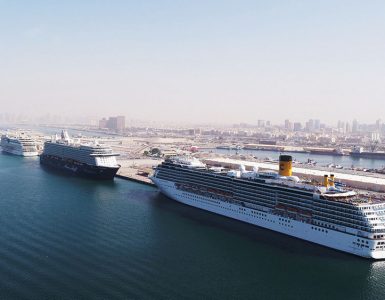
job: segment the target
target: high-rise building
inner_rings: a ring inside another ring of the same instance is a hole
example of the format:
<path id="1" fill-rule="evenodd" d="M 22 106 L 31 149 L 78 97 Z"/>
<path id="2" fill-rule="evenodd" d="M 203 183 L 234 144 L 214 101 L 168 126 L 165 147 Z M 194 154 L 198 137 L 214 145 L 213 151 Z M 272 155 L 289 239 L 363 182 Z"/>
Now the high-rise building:
<path id="1" fill-rule="evenodd" d="M 339 119 L 337 126 L 337 128 L 338 132 L 343 133 L 347 132 L 346 131 L 345 122 L 344 122 L 340 120 Z"/>
<path id="2" fill-rule="evenodd" d="M 316 130 L 320 130 L 321 126 L 321 123 L 319 119 L 316 119 L 314 122 L 314 129 Z"/>
<path id="3" fill-rule="evenodd" d="M 289 130 L 290 128 L 290 122 L 291 124 L 290 120 L 286 119 L 285 122 L 285 126 L 284 124 L 285 128 L 285 129 Z"/>
<path id="4" fill-rule="evenodd" d="M 349 122 L 346 122 L 346 126 L 345 129 L 346 127 L 345 132 L 347 133 L 351 133 L 351 127 Z"/>
<path id="5" fill-rule="evenodd" d="M 265 127 L 265 121 L 263 120 L 258 120 L 258 123 L 257 124 L 259 128 L 264 127 Z"/>
<path id="6" fill-rule="evenodd" d="M 294 132 L 295 131 L 301 131 L 302 129 L 302 124 L 299 122 L 295 122 L 293 125 Z"/>
<path id="7" fill-rule="evenodd" d="M 311 119 L 307 122 L 306 122 L 305 126 L 306 130 L 310 132 L 314 130 L 314 121 L 315 120 Z"/>
<path id="8" fill-rule="evenodd" d="M 99 120 L 99 127 L 100 129 L 104 129 L 108 127 L 107 126 L 108 120 L 106 118 L 102 118 L 104 119 Z"/>
<path id="9" fill-rule="evenodd" d="M 99 128 L 107 128 L 115 131 L 120 132 L 124 131 L 125 127 L 125 117 L 123 116 L 119 116 L 115 117 L 109 117 L 109 119 L 103 118 L 103 119 L 99 121 Z"/>
<path id="10" fill-rule="evenodd" d="M 125 127 L 125 117 L 123 116 L 117 116 L 116 119 L 116 130 L 122 132 L 120 131 L 124 131 Z"/>
<path id="11" fill-rule="evenodd" d="M 358 121 L 355 119 L 354 118 L 352 125 L 352 132 L 354 133 L 358 132 Z"/>
<path id="12" fill-rule="evenodd" d="M 290 120 L 286 119 L 288 120 L 285 120 L 285 129 L 291 131 L 293 130 L 293 124 Z"/>

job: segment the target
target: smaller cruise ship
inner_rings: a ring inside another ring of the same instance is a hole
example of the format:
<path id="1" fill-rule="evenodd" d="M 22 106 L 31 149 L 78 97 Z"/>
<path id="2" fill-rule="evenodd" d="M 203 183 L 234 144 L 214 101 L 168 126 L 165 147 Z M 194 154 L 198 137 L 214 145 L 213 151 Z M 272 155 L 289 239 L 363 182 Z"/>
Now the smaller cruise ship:
<path id="1" fill-rule="evenodd" d="M 56 135 L 51 141 L 44 142 L 44 151 L 40 156 L 40 163 L 48 167 L 64 171 L 80 176 L 98 179 L 113 179 L 120 167 L 115 158 L 120 155 L 114 152 L 109 146 L 100 144 L 96 142 L 85 144 L 73 141 L 69 136 L 67 132 L 63 130 L 59 139 Z"/>
<path id="2" fill-rule="evenodd" d="M 12 135 L 7 133 L 1 136 L 1 147 L 3 152 L 15 155 L 24 156 L 38 156 L 38 149 L 36 141 L 23 133 Z"/>

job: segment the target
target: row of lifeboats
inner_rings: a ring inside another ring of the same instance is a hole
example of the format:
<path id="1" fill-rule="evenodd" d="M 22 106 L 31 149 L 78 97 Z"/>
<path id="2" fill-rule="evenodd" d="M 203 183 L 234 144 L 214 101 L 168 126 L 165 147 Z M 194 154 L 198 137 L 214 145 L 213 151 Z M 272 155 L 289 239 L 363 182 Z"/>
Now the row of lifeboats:
<path id="1" fill-rule="evenodd" d="M 301 209 L 294 207 L 286 205 L 279 203 L 275 206 L 275 209 L 288 212 L 288 213 L 292 213 L 308 217 L 312 217 L 312 212 L 308 210 Z"/>
<path id="2" fill-rule="evenodd" d="M 177 188 L 181 189 L 188 190 L 202 194 L 214 194 L 223 197 L 233 197 L 233 194 L 229 192 L 224 191 L 217 189 L 211 188 L 207 188 L 202 186 L 187 184 L 176 184 Z"/>

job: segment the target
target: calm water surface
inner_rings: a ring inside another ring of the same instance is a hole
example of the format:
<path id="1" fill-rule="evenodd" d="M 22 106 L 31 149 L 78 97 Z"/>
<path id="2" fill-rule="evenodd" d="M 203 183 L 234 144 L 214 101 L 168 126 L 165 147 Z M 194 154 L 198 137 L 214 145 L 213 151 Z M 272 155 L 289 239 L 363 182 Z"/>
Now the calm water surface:
<path id="1" fill-rule="evenodd" d="M 385 299 L 385 262 L 373 262 L 324 248 L 176 203 L 161 195 L 153 188 L 117 179 L 113 182 L 99 182 L 60 175 L 40 168 L 37 158 L 27 159 L 2 154 L 0 158 L 0 299 L 234 299 Z"/>
<path id="2" fill-rule="evenodd" d="M 351 156 L 341 156 L 325 155 L 305 153 L 296 153 L 286 152 L 282 154 L 291 155 L 295 159 L 303 163 L 307 162 L 309 158 L 316 161 L 318 166 L 325 166 L 331 163 L 333 164 L 342 166 L 347 168 L 356 167 L 374 169 L 383 169 L 385 166 L 385 160 L 363 158 L 359 158 Z M 264 159 L 268 157 L 277 161 L 281 152 L 275 151 L 253 150 L 240 150 L 210 149 L 209 151 L 228 155 L 241 154 L 253 155 L 259 159 Z"/>

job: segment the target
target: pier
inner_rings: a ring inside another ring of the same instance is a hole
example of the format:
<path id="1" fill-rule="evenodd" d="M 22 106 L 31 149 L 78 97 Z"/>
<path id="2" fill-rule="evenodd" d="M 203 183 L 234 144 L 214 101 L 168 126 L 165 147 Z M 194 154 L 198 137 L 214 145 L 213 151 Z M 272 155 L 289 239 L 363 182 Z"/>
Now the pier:
<path id="1" fill-rule="evenodd" d="M 119 159 L 118 162 L 121 166 L 116 176 L 117 177 L 126 180 L 132 181 L 150 186 L 154 186 L 153 182 L 151 181 L 149 177 L 152 173 L 154 167 L 161 163 L 161 160 L 148 158 L 149 159 L 145 158 L 141 159 Z"/>

